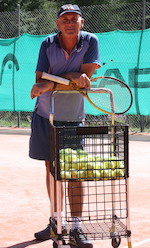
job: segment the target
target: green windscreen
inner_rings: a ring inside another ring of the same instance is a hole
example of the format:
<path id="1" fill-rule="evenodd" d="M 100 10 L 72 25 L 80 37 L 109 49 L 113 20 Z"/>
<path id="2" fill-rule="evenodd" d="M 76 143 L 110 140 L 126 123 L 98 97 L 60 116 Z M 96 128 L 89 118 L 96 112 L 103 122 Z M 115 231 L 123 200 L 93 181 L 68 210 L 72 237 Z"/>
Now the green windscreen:
<path id="1" fill-rule="evenodd" d="M 116 31 L 105 33 L 96 33 L 100 43 L 100 54 L 102 67 L 96 71 L 93 77 L 102 76 L 111 76 L 120 79 L 128 84 L 133 94 L 133 104 L 131 108 L 128 112 L 128 114 L 133 114 L 150 115 L 150 60 L 150 29 L 142 31 L 141 30 L 135 31 Z M 24 34 L 18 37 L 10 39 L 0 39 L 0 111 L 32 111 L 34 107 L 36 99 L 31 101 L 30 95 L 30 91 L 35 81 L 35 70 L 39 51 L 41 43 L 47 36 L 37 36 L 26 34 Z M 101 114 L 86 102 L 85 107 L 87 114 Z"/>

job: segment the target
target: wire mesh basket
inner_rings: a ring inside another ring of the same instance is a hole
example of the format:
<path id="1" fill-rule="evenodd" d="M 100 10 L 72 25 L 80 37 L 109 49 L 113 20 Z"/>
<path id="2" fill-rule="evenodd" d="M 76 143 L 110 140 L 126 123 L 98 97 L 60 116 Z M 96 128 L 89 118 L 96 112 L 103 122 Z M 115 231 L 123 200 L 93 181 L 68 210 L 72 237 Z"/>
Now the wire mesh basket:
<path id="1" fill-rule="evenodd" d="M 53 165 L 51 168 L 55 180 L 68 181 L 83 181 L 90 180 L 94 181 L 105 180 L 122 179 L 128 177 L 128 126 L 118 124 L 114 126 L 107 122 L 107 125 L 104 124 L 100 126 L 94 123 L 91 127 L 87 122 L 84 126 L 74 127 L 65 127 L 67 126 L 57 127 L 51 125 L 50 130 L 51 134 L 51 138 L 50 159 Z"/>

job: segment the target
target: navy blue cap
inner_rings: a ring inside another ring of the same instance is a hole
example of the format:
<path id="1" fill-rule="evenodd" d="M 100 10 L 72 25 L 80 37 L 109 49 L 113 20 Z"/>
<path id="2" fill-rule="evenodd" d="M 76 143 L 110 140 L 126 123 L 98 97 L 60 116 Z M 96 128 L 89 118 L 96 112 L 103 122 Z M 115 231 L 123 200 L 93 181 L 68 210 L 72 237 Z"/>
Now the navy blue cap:
<path id="1" fill-rule="evenodd" d="M 59 9 L 57 17 L 58 18 L 66 13 L 73 13 L 71 12 L 75 13 L 80 14 L 78 15 L 82 16 L 81 10 L 78 6 L 78 5 L 67 4 L 65 5 L 64 5 Z"/>

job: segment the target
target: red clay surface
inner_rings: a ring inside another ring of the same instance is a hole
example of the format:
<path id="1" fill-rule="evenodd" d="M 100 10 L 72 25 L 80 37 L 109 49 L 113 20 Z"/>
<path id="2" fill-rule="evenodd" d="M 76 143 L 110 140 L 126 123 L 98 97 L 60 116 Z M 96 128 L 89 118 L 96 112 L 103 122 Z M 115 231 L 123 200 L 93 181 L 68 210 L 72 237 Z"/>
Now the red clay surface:
<path id="1" fill-rule="evenodd" d="M 38 242 L 34 239 L 34 233 L 45 228 L 48 223 L 49 215 L 49 203 L 46 191 L 45 178 L 45 168 L 43 162 L 30 159 L 28 156 L 28 143 L 30 130 L 26 130 L 0 129 L 0 212 L 0 248 L 52 248 L 52 241 Z M 150 248 L 150 135 L 130 135 L 129 149 L 130 169 L 130 199 L 132 242 L 132 247 L 145 248 Z M 101 241 L 93 241 L 94 248 L 111 248 L 111 240 L 103 240 Z M 123 238 L 119 247 L 119 248 L 123 248 L 127 247 L 127 239 Z"/>

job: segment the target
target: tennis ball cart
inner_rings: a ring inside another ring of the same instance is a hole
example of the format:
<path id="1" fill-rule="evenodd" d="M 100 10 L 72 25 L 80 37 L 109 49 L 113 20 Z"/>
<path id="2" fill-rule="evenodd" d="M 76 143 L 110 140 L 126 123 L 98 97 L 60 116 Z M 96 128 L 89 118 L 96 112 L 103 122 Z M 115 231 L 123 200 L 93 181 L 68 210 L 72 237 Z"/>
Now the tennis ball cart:
<path id="1" fill-rule="evenodd" d="M 51 112 L 50 123 L 50 160 L 51 166 L 50 170 L 51 194 L 52 195 L 50 224 L 52 228 L 51 236 L 53 241 L 53 248 L 68 248 L 83 247 L 70 237 L 70 231 L 73 221 L 73 217 L 76 217 L 84 234 L 89 241 L 110 239 L 113 248 L 116 248 L 120 246 L 122 238 L 126 238 L 127 242 L 128 248 L 132 248 L 131 238 L 130 221 L 129 196 L 129 155 L 128 126 L 124 124 L 115 121 L 114 106 L 113 96 L 109 90 L 112 113 L 111 120 L 103 120 L 101 116 L 91 119 L 86 118 L 83 126 L 53 126 L 53 109 Z M 54 210 L 55 200 L 57 203 L 57 224 L 54 218 Z M 101 89 L 90 89 L 89 92 L 98 94 L 104 91 Z M 53 95 L 60 94 L 65 92 L 54 92 Z M 65 233 L 64 231 L 62 221 L 65 222 Z M 64 209 L 64 217 L 61 216 L 62 209 Z M 54 180 L 56 184 L 54 187 Z M 62 187 L 64 191 L 62 194 Z"/>

